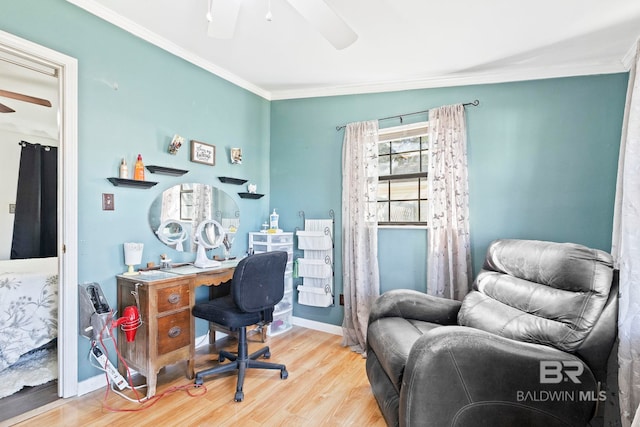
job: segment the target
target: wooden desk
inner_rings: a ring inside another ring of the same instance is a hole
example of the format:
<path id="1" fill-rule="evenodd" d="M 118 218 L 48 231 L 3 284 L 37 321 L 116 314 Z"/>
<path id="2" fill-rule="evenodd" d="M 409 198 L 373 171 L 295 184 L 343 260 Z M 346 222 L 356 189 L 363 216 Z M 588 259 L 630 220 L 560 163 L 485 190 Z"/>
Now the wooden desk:
<path id="1" fill-rule="evenodd" d="M 118 313 L 121 314 L 126 306 L 137 304 L 134 293 L 137 293 L 142 323 L 133 342 L 127 342 L 123 331 L 118 327 L 118 350 L 128 366 L 147 378 L 147 397 L 155 396 L 158 372 L 163 367 L 183 360 L 187 361 L 187 377 L 191 379 L 195 377 L 195 318 L 190 314 L 195 301 L 195 288 L 202 285 L 217 286 L 232 279 L 236 262 L 224 262 L 222 267 L 214 270 L 199 271 L 180 267 L 175 269 L 131 276 L 121 275 L 117 276 L 117 289 Z M 126 367 L 118 360 L 118 370 L 126 377 Z"/>

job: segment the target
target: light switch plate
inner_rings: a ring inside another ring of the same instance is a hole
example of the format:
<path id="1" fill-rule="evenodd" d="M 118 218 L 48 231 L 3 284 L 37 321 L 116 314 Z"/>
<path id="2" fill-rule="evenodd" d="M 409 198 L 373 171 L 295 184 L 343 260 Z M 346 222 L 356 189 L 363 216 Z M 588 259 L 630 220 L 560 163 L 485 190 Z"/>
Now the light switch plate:
<path id="1" fill-rule="evenodd" d="M 108 193 L 103 193 L 102 196 L 102 209 L 105 210 L 114 210 L 114 194 Z"/>

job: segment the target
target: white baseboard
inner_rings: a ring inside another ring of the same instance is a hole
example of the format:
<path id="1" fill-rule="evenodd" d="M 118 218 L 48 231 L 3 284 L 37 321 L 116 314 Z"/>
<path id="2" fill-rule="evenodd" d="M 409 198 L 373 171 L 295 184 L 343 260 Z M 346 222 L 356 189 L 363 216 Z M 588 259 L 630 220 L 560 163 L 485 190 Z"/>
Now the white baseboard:
<path id="1" fill-rule="evenodd" d="M 292 319 L 292 323 L 297 326 L 301 326 L 310 329 L 330 333 L 336 335 L 343 336 L 342 327 L 335 325 L 325 323 L 302 318 L 293 316 Z"/>
<path id="2" fill-rule="evenodd" d="M 105 374 L 102 373 L 95 376 L 82 381 L 78 382 L 78 391 L 77 395 L 80 396 L 97 390 L 106 386 L 107 385 L 106 380 Z"/>

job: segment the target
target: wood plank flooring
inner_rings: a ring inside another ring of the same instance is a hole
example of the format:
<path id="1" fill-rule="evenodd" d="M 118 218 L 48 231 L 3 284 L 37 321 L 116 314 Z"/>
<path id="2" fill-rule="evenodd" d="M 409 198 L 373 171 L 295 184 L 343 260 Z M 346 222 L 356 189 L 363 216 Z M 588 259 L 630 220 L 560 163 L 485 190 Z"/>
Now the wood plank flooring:
<path id="1" fill-rule="evenodd" d="M 206 393 L 201 389 L 188 388 L 197 397 L 192 397 L 182 390 L 167 394 L 145 410 L 133 412 L 142 405 L 128 402 L 111 392 L 105 400 L 105 388 L 81 397 L 65 400 L 63 404 L 15 425 L 24 426 L 181 426 L 362 426 L 383 427 L 385 423 L 370 389 L 365 370 L 365 359 L 340 345 L 341 337 L 296 326 L 290 332 L 268 339 L 273 362 L 286 364 L 290 377 L 282 381 L 277 370 L 249 370 L 245 378 L 243 402 L 233 402 L 237 375 L 228 374 L 205 378 Z M 180 363 L 162 370 L 158 378 L 158 396 L 173 387 L 189 386 L 193 383 L 184 376 L 186 364 Z M 208 353 L 223 348 L 234 352 L 237 341 L 227 338 L 217 341 L 216 346 L 203 346 L 197 350 L 196 372 L 217 364 L 217 357 Z M 249 341 L 249 353 L 265 345 L 258 341 Z M 107 405 L 125 412 L 113 412 L 106 409 Z"/>
<path id="2" fill-rule="evenodd" d="M 57 379 L 41 385 L 32 387 L 26 387 L 14 394 L 0 399 L 0 422 L 10 419 L 26 412 L 58 400 Z"/>

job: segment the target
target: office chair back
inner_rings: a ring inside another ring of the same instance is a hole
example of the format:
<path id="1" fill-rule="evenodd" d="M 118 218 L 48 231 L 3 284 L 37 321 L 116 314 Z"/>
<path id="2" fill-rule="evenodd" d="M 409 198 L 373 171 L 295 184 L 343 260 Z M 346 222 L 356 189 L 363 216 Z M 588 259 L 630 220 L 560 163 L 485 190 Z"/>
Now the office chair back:
<path id="1" fill-rule="evenodd" d="M 234 302 L 241 311 L 248 312 L 270 311 L 284 296 L 284 274 L 288 257 L 287 252 L 277 251 L 252 255 L 240 261 L 235 270 L 231 290 Z"/>

